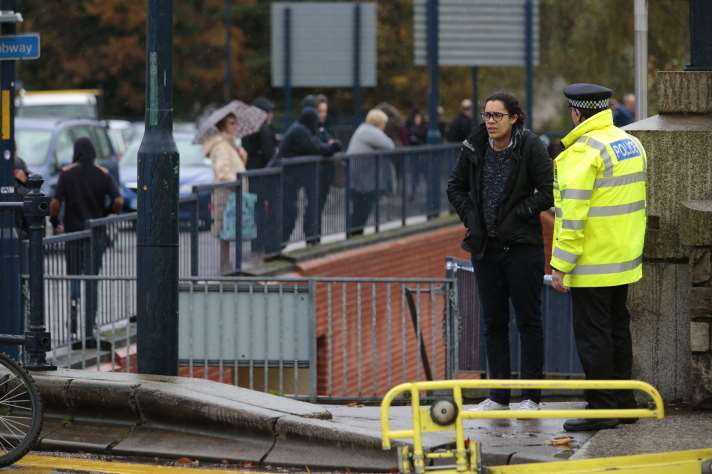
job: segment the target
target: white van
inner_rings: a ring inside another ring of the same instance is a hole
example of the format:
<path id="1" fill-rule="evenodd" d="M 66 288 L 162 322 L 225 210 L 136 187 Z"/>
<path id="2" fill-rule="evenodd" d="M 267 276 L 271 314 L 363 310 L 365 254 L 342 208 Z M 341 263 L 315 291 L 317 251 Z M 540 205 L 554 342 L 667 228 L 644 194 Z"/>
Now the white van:
<path id="1" fill-rule="evenodd" d="M 30 91 L 20 90 L 16 96 L 16 117 L 35 118 L 82 119 L 98 119 L 101 94 L 101 90 L 90 89 L 86 90 L 66 90 Z"/>

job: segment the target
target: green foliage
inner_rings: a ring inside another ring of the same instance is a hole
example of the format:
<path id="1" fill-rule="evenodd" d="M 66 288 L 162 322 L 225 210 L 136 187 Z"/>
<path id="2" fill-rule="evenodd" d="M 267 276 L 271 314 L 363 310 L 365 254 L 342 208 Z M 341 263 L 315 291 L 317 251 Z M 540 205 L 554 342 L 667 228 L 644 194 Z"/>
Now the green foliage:
<path id="1" fill-rule="evenodd" d="M 19 64 L 18 72 L 27 89 L 101 88 L 104 92 L 105 108 L 110 115 L 142 117 L 144 104 L 145 52 L 145 0 L 21 0 L 19 7 L 26 20 L 22 27 L 23 31 L 39 31 L 42 36 L 42 59 Z M 619 97 L 634 88 L 633 0 L 541 0 L 541 52 L 535 82 L 537 128 L 560 129 L 568 126 L 561 89 L 568 82 L 597 82 L 609 85 Z M 223 21 L 224 0 L 175 0 L 174 40 L 175 108 L 177 117 L 191 119 L 209 102 L 222 102 L 224 97 L 225 31 Z M 378 87 L 364 90 L 367 107 L 386 100 L 406 111 L 413 107 L 426 108 L 427 68 L 413 65 L 413 0 L 378 1 Z M 248 101 L 259 95 L 267 95 L 281 100 L 282 90 L 270 88 L 270 2 L 266 0 L 232 0 L 232 96 Z M 649 0 L 649 58 L 650 112 L 655 110 L 655 70 L 683 69 L 688 57 L 687 0 Z M 501 89 L 509 90 L 524 99 L 524 70 L 512 67 L 480 67 L 480 97 Z M 447 115 L 454 115 L 461 99 L 471 94 L 470 71 L 465 67 L 442 67 L 441 94 Z M 335 109 L 348 113 L 351 109 L 351 91 L 347 89 L 327 90 Z M 295 90 L 295 102 L 311 90 Z"/>

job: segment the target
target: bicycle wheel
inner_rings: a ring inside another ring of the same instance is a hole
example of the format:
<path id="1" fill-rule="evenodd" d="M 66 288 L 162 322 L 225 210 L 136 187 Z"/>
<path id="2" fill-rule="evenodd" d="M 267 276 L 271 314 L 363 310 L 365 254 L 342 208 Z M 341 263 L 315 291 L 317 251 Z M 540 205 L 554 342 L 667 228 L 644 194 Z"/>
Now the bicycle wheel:
<path id="1" fill-rule="evenodd" d="M 43 417 L 41 398 L 37 388 L 28 372 L 5 354 L 0 353 L 0 467 L 11 465 L 20 459 L 33 447 L 39 436 L 42 427 Z"/>

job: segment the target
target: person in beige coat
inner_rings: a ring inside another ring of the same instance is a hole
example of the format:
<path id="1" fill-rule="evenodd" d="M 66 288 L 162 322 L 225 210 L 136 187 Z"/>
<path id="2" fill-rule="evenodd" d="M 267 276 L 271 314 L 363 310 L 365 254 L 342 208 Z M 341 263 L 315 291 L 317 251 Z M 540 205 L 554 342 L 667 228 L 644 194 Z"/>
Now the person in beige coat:
<path id="1" fill-rule="evenodd" d="M 229 114 L 216 125 L 219 132 L 206 140 L 203 144 L 203 150 L 206 156 L 211 160 L 213 169 L 215 182 L 228 182 L 237 180 L 237 174 L 246 170 L 247 152 L 235 143 L 235 132 L 237 125 L 237 120 L 234 114 Z M 212 235 L 219 239 L 223 228 L 223 215 L 231 190 L 224 188 L 214 190 L 212 196 L 212 222 L 211 231 Z M 226 273 L 233 269 L 230 260 L 230 241 L 220 239 L 220 254 L 221 272 Z"/>

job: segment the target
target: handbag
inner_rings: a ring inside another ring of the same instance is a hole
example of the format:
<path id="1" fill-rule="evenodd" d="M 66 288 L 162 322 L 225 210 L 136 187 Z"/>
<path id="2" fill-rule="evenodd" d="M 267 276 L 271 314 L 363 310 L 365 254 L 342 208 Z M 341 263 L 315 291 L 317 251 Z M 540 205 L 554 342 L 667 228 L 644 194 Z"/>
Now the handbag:
<path id="1" fill-rule="evenodd" d="M 255 208 L 257 201 L 257 195 L 253 193 L 244 192 L 240 195 L 242 204 L 241 209 L 241 222 L 242 240 L 248 241 L 257 238 L 257 232 L 255 218 Z M 227 240 L 234 241 L 236 237 L 236 193 L 231 193 L 228 199 L 223 216 L 223 224 L 220 236 L 221 240 Z"/>

